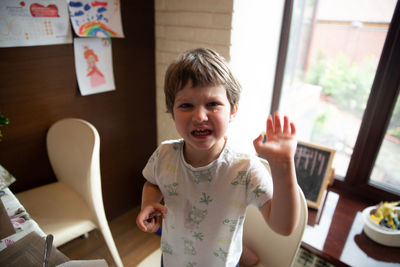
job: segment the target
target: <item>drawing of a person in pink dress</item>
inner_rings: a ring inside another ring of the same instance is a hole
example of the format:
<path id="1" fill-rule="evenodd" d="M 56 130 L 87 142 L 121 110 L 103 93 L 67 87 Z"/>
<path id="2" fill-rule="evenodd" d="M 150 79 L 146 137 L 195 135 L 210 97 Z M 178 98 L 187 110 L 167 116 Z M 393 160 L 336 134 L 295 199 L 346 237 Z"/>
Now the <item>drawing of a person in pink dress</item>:
<path id="1" fill-rule="evenodd" d="M 104 76 L 96 66 L 96 62 L 98 62 L 98 58 L 97 56 L 92 49 L 90 49 L 86 46 L 84 46 L 84 56 L 87 62 L 88 66 L 88 72 L 87 77 L 90 77 L 90 81 L 91 87 L 95 87 L 106 83 Z"/>

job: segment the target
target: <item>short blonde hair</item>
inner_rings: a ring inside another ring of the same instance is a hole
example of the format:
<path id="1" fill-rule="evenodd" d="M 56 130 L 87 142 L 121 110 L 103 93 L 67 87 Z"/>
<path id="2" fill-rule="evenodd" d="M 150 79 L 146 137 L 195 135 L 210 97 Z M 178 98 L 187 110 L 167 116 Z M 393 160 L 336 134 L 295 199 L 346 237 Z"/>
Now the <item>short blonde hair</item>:
<path id="1" fill-rule="evenodd" d="M 165 78 L 164 89 L 167 112 L 173 114 L 173 110 L 176 94 L 185 87 L 188 82 L 191 81 L 193 87 L 199 86 L 215 86 L 222 85 L 226 88 L 227 97 L 230 103 L 232 110 L 239 101 L 241 90 L 241 86 L 230 69 L 225 59 L 216 52 L 207 48 L 198 48 L 184 53 L 171 63 L 166 72 Z"/>

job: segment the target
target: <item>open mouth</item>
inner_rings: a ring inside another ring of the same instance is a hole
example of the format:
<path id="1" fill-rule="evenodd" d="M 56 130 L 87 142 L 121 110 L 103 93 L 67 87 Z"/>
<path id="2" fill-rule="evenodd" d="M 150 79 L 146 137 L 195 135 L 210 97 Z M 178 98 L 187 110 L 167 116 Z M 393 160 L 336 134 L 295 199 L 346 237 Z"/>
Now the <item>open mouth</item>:
<path id="1" fill-rule="evenodd" d="M 212 131 L 211 130 L 203 129 L 199 129 L 197 130 L 193 130 L 191 133 L 193 136 L 200 137 L 211 135 Z"/>

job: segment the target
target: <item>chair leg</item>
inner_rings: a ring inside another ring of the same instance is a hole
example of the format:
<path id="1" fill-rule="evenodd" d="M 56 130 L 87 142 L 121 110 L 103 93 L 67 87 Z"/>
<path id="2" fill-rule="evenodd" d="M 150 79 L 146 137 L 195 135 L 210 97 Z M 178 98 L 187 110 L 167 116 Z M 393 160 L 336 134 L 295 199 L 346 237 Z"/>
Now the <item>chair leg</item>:
<path id="1" fill-rule="evenodd" d="M 103 235 L 105 241 L 115 262 L 118 267 L 123 267 L 123 264 L 117 249 L 113 238 L 110 230 L 107 223 L 107 225 L 102 225 L 101 224 L 100 229 Z"/>

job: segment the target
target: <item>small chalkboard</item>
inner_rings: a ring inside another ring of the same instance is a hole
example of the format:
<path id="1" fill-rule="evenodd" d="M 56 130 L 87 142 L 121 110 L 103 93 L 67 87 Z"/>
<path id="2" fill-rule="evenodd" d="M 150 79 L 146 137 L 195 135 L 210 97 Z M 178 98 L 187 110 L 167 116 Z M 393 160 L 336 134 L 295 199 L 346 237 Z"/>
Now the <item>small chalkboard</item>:
<path id="1" fill-rule="evenodd" d="M 309 207 L 318 209 L 320 205 L 323 194 L 328 184 L 332 171 L 332 163 L 335 152 L 333 149 L 305 142 L 299 141 L 297 147 L 295 157 L 295 163 L 297 179 L 299 185 L 303 191 Z"/>

